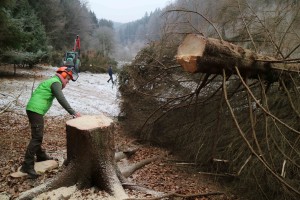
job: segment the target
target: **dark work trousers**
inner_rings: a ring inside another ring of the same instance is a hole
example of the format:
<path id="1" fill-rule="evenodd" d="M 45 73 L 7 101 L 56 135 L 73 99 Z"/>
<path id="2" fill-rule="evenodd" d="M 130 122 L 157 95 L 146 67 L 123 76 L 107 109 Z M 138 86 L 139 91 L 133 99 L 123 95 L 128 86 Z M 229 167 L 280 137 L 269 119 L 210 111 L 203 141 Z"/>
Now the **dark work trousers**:
<path id="1" fill-rule="evenodd" d="M 31 139 L 27 147 L 27 149 L 25 155 L 24 165 L 27 167 L 33 167 L 34 165 L 35 155 L 37 155 L 37 157 L 46 155 L 44 154 L 46 153 L 42 150 L 41 146 L 43 139 L 44 123 L 44 119 L 43 115 L 30 111 L 26 110 L 27 115 L 30 123 L 31 129 Z"/>
<path id="2" fill-rule="evenodd" d="M 111 75 L 109 75 L 110 77 L 107 82 L 109 82 L 111 79 L 112 83 L 114 83 L 113 78 L 113 76 Z"/>

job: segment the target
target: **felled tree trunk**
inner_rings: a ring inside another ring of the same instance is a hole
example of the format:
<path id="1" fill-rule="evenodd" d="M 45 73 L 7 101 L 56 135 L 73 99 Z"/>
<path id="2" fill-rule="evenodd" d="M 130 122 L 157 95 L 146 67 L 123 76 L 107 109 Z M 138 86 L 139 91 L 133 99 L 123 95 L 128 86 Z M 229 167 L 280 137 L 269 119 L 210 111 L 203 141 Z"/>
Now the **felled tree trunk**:
<path id="1" fill-rule="evenodd" d="M 271 76 L 273 77 L 279 74 L 281 70 L 288 71 L 294 71 L 299 72 L 299 67 L 293 64 L 289 65 L 278 60 L 273 57 L 261 55 L 249 50 L 225 41 L 212 38 L 205 38 L 204 36 L 195 34 L 188 34 L 179 47 L 176 58 L 178 62 L 186 71 L 194 73 L 198 72 L 212 74 L 222 74 L 223 68 L 229 74 L 235 74 L 236 72 L 235 67 L 237 67 L 242 75 L 249 78 L 256 78 L 258 74 L 262 75 L 267 78 Z"/>
<path id="2" fill-rule="evenodd" d="M 59 176 L 45 184 L 32 189 L 23 193 L 18 199 L 28 199 L 50 190 L 56 189 L 60 187 L 68 187 L 77 184 L 77 188 L 88 188 L 92 186 L 95 186 L 102 190 L 106 191 L 117 199 L 121 199 L 128 198 L 117 176 L 117 166 L 114 157 L 114 139 L 113 132 L 114 126 L 113 121 L 109 118 L 103 115 L 99 116 L 85 116 L 67 121 L 66 129 L 67 131 L 67 166 Z"/>

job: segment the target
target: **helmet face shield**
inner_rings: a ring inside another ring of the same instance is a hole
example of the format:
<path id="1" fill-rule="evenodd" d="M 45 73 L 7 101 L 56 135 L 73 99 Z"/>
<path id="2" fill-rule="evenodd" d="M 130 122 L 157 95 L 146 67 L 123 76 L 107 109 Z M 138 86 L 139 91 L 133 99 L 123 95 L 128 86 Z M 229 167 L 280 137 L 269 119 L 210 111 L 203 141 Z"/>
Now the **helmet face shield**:
<path id="1" fill-rule="evenodd" d="M 79 76 L 78 73 L 75 72 L 75 69 L 72 75 L 72 81 L 76 81 L 77 80 Z"/>
<path id="2" fill-rule="evenodd" d="M 67 72 L 70 76 L 72 81 L 76 81 L 77 80 L 79 76 L 75 69 L 73 68 L 75 67 L 68 67 L 67 70 Z"/>

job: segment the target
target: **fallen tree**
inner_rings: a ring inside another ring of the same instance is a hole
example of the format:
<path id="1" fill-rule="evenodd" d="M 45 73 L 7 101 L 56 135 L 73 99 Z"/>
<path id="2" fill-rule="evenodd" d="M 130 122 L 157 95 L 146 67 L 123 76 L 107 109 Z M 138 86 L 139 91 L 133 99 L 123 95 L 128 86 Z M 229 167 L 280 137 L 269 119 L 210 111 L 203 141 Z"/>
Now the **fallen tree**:
<path id="1" fill-rule="evenodd" d="M 201 35 L 189 34 L 183 41 L 178 49 L 176 59 L 186 71 L 193 73 L 206 73 L 204 79 L 200 81 L 194 93 L 198 96 L 196 100 L 202 113 L 198 115 L 202 133 L 197 135 L 200 142 L 208 146 L 201 151 L 201 156 L 207 154 L 202 160 L 208 157 L 215 163 L 216 158 L 229 161 L 224 171 L 227 176 L 227 171 L 242 180 L 247 180 L 248 187 L 258 186 L 264 197 L 273 198 L 299 199 L 300 194 L 299 185 L 299 177 L 296 172 L 299 168 L 298 160 L 299 154 L 299 74 L 300 70 L 299 59 L 280 60 L 271 56 L 265 56 L 225 41 L 211 38 L 206 38 Z M 205 120 L 210 121 L 217 120 L 209 127 L 214 127 L 213 138 L 207 127 Z M 204 112 L 208 107 L 216 109 L 208 113 L 217 114 L 209 119 L 209 115 Z M 223 82 L 216 81 L 212 84 L 219 76 Z M 207 85 L 205 93 L 199 93 Z M 207 102 L 207 105 L 201 106 L 201 102 Z M 197 110 L 196 105 L 190 112 Z M 289 168 L 286 167 L 286 162 L 289 162 Z M 227 107 L 223 106 L 224 99 Z M 215 101 L 208 101 L 214 97 Z M 282 194 L 275 193 L 280 190 Z M 213 104 L 219 101 L 219 105 Z M 197 151 L 197 158 L 200 158 Z"/>
<path id="2" fill-rule="evenodd" d="M 256 78 L 260 75 L 266 79 L 277 79 L 282 71 L 295 72 L 300 72 L 300 67 L 294 62 L 298 60 L 279 60 L 274 57 L 262 55 L 223 40 L 220 40 L 212 38 L 207 38 L 201 35 L 193 34 L 188 34 L 178 48 L 176 59 L 186 71 L 194 73 L 200 72 L 210 74 L 222 74 L 223 68 L 227 74 L 236 74 L 235 66 L 237 67 L 243 77 Z"/>

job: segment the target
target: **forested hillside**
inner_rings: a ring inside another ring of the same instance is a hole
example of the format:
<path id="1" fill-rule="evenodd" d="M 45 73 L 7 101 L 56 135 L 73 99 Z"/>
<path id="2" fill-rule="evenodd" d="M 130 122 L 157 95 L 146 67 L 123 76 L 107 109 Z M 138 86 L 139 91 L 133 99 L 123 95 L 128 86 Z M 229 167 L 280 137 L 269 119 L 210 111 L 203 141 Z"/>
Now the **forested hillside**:
<path id="1" fill-rule="evenodd" d="M 25 0 L 15 1 L 5 0 L 0 2 L 0 14 L 1 18 L 0 25 L 0 58 L 3 63 L 20 64 L 26 60 L 23 58 L 29 55 L 36 56 L 36 61 L 49 63 L 55 66 L 60 65 L 63 54 L 67 51 L 72 49 L 76 35 L 79 35 L 81 39 L 81 48 L 83 52 L 82 59 L 82 71 L 86 70 L 98 72 L 103 72 L 108 64 L 115 65 L 117 60 L 131 60 L 136 54 L 138 50 L 148 42 L 154 39 L 159 39 L 159 29 L 148 25 L 153 21 L 151 16 L 156 16 L 160 15 L 159 10 L 149 16 L 146 12 L 144 17 L 139 20 L 126 24 L 122 24 L 106 19 L 97 19 L 96 15 L 91 11 L 88 5 L 88 1 L 72 0 L 63 0 L 59 1 L 53 0 L 48 1 L 42 0 Z M 152 28 L 150 37 L 148 29 Z M 20 56 L 14 56 L 17 52 Z"/>

